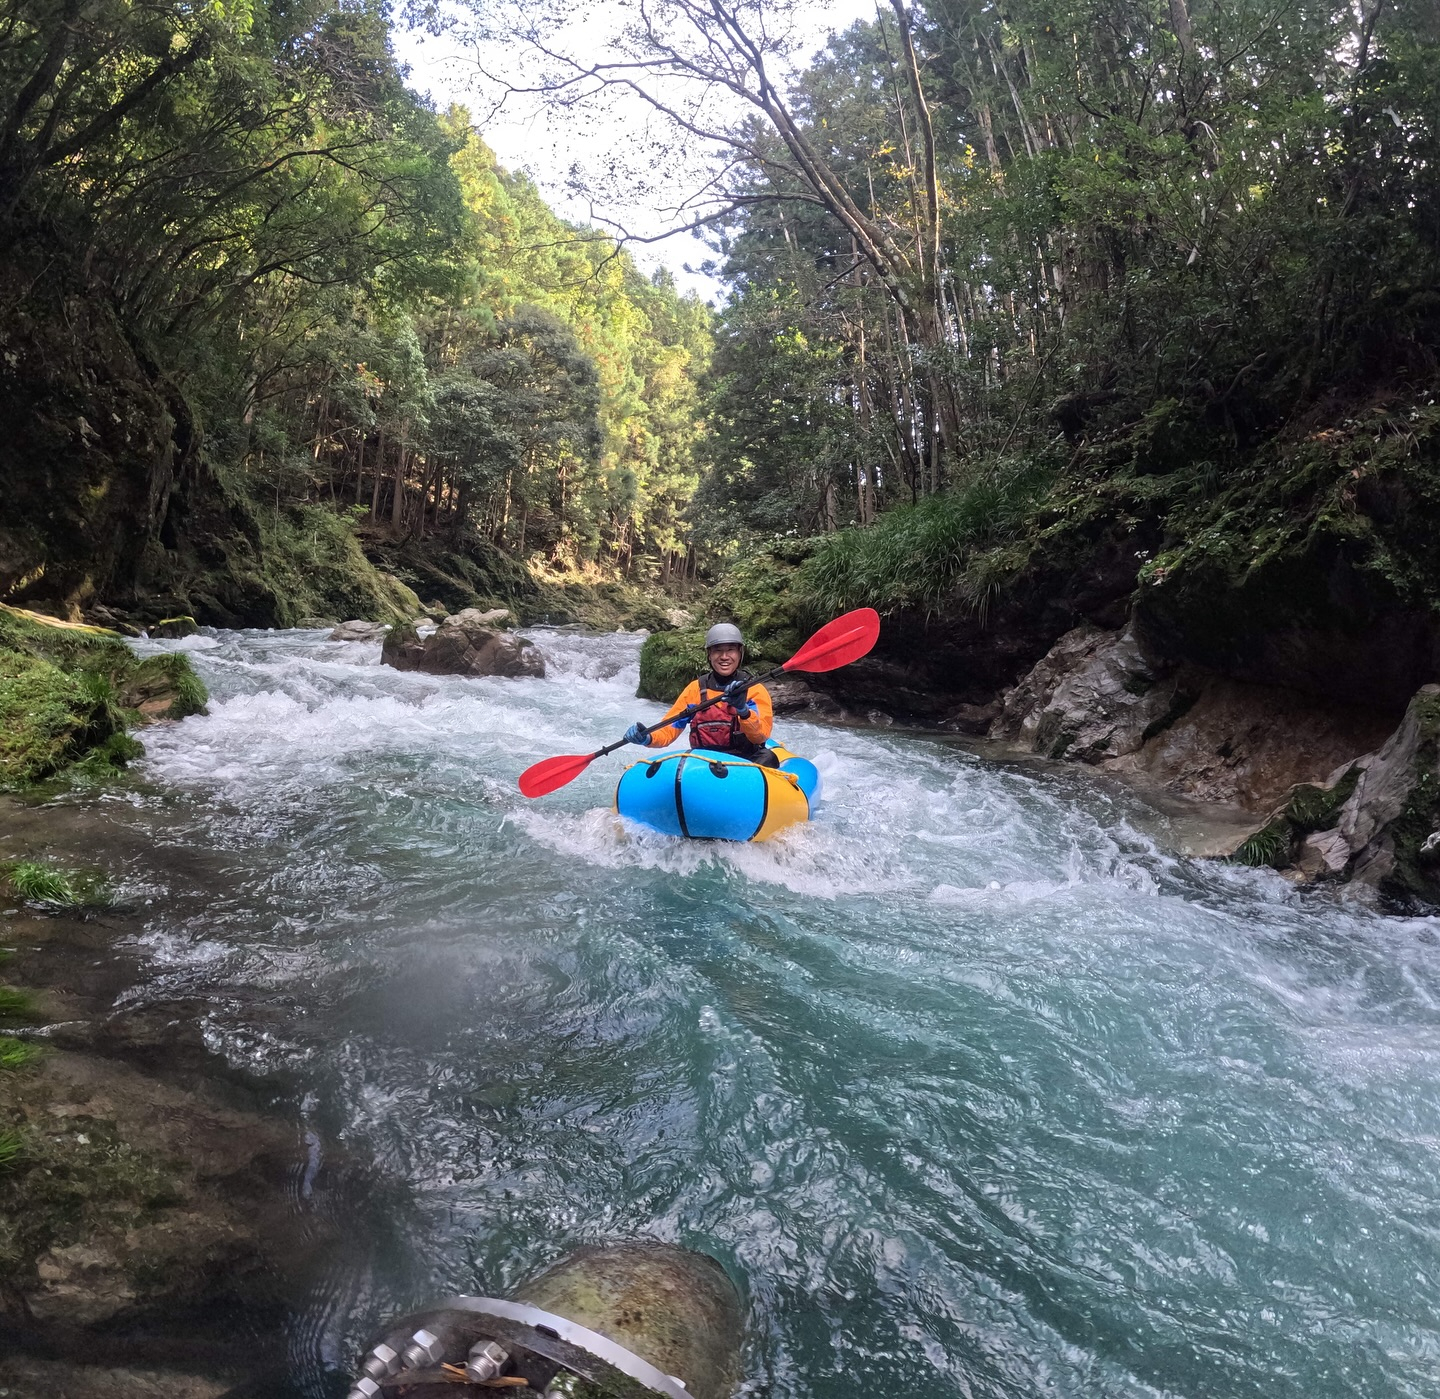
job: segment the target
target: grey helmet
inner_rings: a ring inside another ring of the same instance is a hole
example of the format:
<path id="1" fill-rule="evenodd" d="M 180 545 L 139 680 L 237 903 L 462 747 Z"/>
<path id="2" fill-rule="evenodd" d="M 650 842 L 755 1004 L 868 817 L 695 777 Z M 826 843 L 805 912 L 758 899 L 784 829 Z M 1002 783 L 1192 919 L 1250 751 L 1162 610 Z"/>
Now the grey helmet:
<path id="1" fill-rule="evenodd" d="M 726 622 L 720 622 L 711 627 L 706 634 L 705 641 L 705 646 L 707 653 L 712 647 L 730 644 L 744 646 L 743 636 L 739 628 L 732 623 Z"/>

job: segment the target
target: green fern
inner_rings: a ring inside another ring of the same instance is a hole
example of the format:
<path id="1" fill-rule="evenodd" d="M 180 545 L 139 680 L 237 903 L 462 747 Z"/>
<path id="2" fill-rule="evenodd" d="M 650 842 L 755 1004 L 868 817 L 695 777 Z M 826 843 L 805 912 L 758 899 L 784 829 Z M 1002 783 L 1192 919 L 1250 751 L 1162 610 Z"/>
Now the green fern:
<path id="1" fill-rule="evenodd" d="M 1278 867 L 1288 856 L 1294 840 L 1293 828 L 1287 820 L 1281 818 L 1271 822 L 1244 841 L 1230 858 L 1232 862 L 1253 867 Z"/>

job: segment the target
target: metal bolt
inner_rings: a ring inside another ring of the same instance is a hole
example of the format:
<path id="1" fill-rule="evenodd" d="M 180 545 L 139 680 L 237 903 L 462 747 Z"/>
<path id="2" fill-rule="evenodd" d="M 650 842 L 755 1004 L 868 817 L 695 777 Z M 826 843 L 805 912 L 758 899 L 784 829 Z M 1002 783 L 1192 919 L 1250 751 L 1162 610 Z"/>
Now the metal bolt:
<path id="1" fill-rule="evenodd" d="M 381 1393 L 381 1387 L 375 1379 L 366 1377 L 359 1380 L 351 1389 L 347 1395 L 347 1399 L 373 1399 Z"/>
<path id="2" fill-rule="evenodd" d="M 494 1341 L 487 1342 L 477 1341 L 470 1351 L 467 1359 L 466 1374 L 470 1381 L 479 1383 L 497 1377 L 509 1359 L 508 1352 Z"/>
<path id="3" fill-rule="evenodd" d="M 572 1372 L 562 1370 L 552 1378 L 544 1393 L 543 1399 L 574 1399 L 579 1392 L 580 1378 Z"/>
<path id="4" fill-rule="evenodd" d="M 444 1356 L 445 1348 L 442 1339 L 434 1333 L 422 1328 L 414 1333 L 411 1339 L 411 1343 L 402 1354 L 402 1363 L 405 1368 L 419 1368 L 440 1363 Z"/>
<path id="5" fill-rule="evenodd" d="M 398 1372 L 402 1367 L 402 1361 L 399 1352 L 387 1342 L 381 1342 L 374 1347 L 362 1364 L 362 1373 L 373 1380 L 382 1380 Z"/>

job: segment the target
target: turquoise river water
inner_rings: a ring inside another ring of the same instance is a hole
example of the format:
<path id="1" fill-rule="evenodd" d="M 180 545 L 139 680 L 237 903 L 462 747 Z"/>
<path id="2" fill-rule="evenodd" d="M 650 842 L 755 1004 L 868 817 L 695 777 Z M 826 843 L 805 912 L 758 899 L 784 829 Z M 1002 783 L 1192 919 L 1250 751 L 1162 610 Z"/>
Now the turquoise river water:
<path id="1" fill-rule="evenodd" d="M 204 997 L 208 1040 L 237 1065 L 300 1082 L 314 1139 L 376 1164 L 373 1206 L 355 1215 L 356 1262 L 317 1291 L 291 1345 L 316 1395 L 375 1321 L 446 1291 L 498 1293 L 580 1241 L 647 1234 L 711 1251 L 743 1287 L 748 1319 L 746 1394 L 798 1399 L 1165 1395 L 1313 1399 L 1440 1395 L 1440 946 L 1431 920 L 1384 918 L 1294 890 L 1276 876 L 1176 857 L 1138 803 L 1080 775 L 993 763 L 927 738 L 782 721 L 779 732 L 823 769 L 828 797 L 814 822 L 762 847 L 683 843 L 622 828 L 608 806 L 623 753 L 541 802 L 521 799 L 515 775 L 540 756 L 594 749 L 660 707 L 633 699 L 639 638 L 537 631 L 548 678 L 468 680 L 401 674 L 379 665 L 378 646 L 327 642 L 322 632 L 220 633 L 141 647 L 188 650 L 213 693 L 210 713 L 153 733 L 127 817 L 212 874 L 204 899 L 154 900 L 142 940 L 147 995 Z"/>

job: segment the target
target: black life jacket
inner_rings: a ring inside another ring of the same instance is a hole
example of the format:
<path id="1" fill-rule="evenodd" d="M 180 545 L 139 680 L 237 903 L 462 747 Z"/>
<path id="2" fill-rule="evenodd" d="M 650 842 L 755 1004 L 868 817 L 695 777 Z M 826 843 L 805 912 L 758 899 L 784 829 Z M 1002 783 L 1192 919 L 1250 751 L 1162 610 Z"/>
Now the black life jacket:
<path id="1" fill-rule="evenodd" d="M 741 732 L 735 708 L 721 700 L 696 716 L 690 723 L 690 740 L 692 748 L 722 751 L 738 757 L 752 759 L 764 750 L 763 745 L 754 744 Z M 750 672 L 738 670 L 729 680 L 722 680 L 711 671 L 697 677 L 702 702 L 715 697 L 736 680 L 753 683 Z"/>

